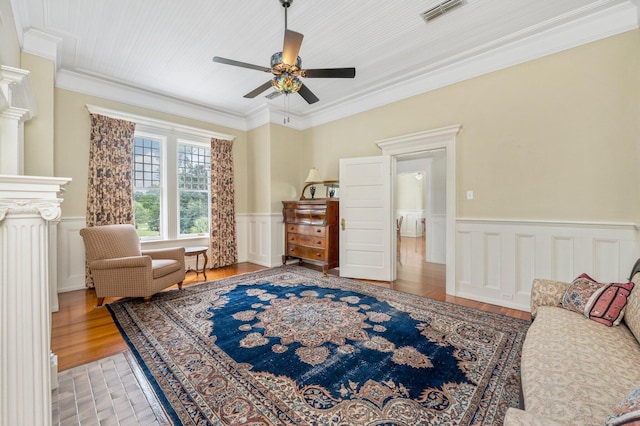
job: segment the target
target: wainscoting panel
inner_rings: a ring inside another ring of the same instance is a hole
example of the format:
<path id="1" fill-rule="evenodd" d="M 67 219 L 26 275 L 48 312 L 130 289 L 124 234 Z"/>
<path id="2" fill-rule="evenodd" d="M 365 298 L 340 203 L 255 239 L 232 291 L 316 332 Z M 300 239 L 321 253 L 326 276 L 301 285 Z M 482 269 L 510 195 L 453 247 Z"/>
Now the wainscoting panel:
<path id="1" fill-rule="evenodd" d="M 456 226 L 456 296 L 464 297 L 499 305 L 529 311 L 531 284 L 534 278 L 551 279 L 568 282 L 584 272 L 601 282 L 626 282 L 631 268 L 640 254 L 640 233 L 633 224 L 529 221 L 458 219 Z"/>
<path id="2" fill-rule="evenodd" d="M 551 236 L 552 244 L 552 255 L 551 259 L 552 267 L 552 277 L 562 277 L 566 278 L 571 276 L 575 268 L 574 265 L 574 258 L 576 257 L 575 248 L 575 238 L 563 236 L 561 237 Z"/>
<path id="3" fill-rule="evenodd" d="M 85 217 L 63 217 L 57 226 L 57 289 L 58 293 L 81 289 L 85 289 L 85 255 L 84 244 L 79 233 L 81 229 L 85 227 Z"/>
<path id="4" fill-rule="evenodd" d="M 459 259 L 465 259 L 464 263 L 456 261 L 457 268 L 456 275 L 458 285 L 467 288 L 472 286 L 471 278 L 472 276 L 472 265 L 474 262 L 474 251 L 472 248 L 472 233 L 469 231 L 458 230 L 456 237 L 456 249 Z"/>
<path id="5" fill-rule="evenodd" d="M 482 252 L 485 258 L 484 265 L 484 278 L 483 283 L 485 287 L 495 290 L 498 290 L 497 283 L 501 283 L 501 269 L 502 263 L 501 258 L 504 252 L 501 247 L 501 238 L 500 234 L 494 233 L 484 233 L 483 249 Z"/>
<path id="6" fill-rule="evenodd" d="M 284 251 L 284 225 L 282 221 L 282 214 L 278 213 L 276 214 L 251 214 L 247 215 L 248 228 L 249 232 L 248 239 L 248 254 L 247 261 L 264 266 L 271 267 L 280 265 L 282 262 L 282 255 Z"/>
<path id="7" fill-rule="evenodd" d="M 523 234 L 517 233 L 515 236 L 515 245 L 513 253 L 514 257 L 515 273 L 515 297 L 522 299 L 528 297 L 530 294 L 532 281 L 535 277 L 536 240 L 536 236 L 531 234 Z"/>

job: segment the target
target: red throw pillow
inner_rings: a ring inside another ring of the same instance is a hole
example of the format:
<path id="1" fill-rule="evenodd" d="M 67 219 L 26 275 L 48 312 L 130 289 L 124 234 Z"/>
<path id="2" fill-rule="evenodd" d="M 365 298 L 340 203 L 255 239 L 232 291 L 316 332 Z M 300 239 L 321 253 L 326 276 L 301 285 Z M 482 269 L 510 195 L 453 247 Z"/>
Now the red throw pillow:
<path id="1" fill-rule="evenodd" d="M 565 292 L 562 299 L 562 305 L 566 308 L 583 314 L 588 318 L 608 326 L 618 325 L 623 317 L 627 299 L 634 286 L 633 282 L 625 283 L 615 283 L 605 284 L 599 283 L 586 274 L 583 274 L 576 278 Z"/>

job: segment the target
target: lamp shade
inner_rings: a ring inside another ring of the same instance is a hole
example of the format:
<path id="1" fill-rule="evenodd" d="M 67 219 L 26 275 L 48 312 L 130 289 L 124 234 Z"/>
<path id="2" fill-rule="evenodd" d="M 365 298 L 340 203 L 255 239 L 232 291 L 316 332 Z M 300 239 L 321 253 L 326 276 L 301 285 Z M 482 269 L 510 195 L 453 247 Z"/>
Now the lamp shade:
<path id="1" fill-rule="evenodd" d="M 305 183 L 318 183 L 322 182 L 322 180 L 320 176 L 319 172 L 315 167 L 310 169 L 309 173 L 305 181 Z"/>

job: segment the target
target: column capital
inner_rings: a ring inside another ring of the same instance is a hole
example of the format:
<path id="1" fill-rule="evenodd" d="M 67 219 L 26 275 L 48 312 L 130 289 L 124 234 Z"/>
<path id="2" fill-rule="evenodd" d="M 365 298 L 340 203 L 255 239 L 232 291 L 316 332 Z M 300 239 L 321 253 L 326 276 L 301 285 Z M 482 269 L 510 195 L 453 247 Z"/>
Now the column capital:
<path id="1" fill-rule="evenodd" d="M 61 195 L 65 185 L 72 179 L 66 178 L 22 176 L 14 176 L 0 175 L 0 222 L 4 220 L 8 215 L 25 216 L 38 216 L 47 221 L 58 221 L 61 216 L 61 210 L 60 206 L 63 201 Z"/>
<path id="2" fill-rule="evenodd" d="M 58 222 L 61 216 L 61 210 L 60 205 L 63 200 L 59 197 L 58 199 L 44 200 L 14 199 L 0 199 L 0 222 L 4 220 L 8 215 L 25 216 L 39 216 L 46 221 L 51 221 Z"/>

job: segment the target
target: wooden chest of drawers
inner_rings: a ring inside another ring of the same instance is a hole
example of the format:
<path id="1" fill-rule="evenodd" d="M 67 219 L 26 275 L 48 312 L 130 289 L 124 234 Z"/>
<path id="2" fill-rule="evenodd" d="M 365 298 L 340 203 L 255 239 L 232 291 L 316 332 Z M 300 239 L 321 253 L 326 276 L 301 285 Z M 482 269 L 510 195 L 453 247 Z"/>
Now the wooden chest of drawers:
<path id="1" fill-rule="evenodd" d="M 301 261 L 306 260 L 321 264 L 325 275 L 328 270 L 339 266 L 339 231 L 338 226 L 339 204 L 338 199 L 320 199 L 318 200 L 283 201 L 283 212 L 285 228 L 285 253 L 283 257 L 283 264 L 290 258 L 297 258 Z"/>

